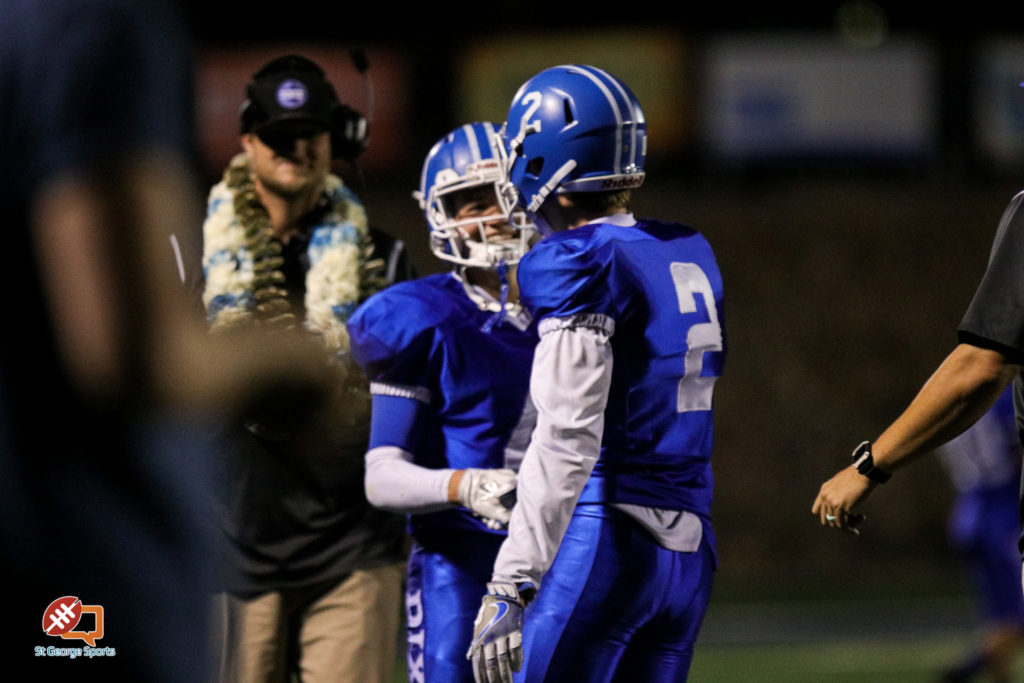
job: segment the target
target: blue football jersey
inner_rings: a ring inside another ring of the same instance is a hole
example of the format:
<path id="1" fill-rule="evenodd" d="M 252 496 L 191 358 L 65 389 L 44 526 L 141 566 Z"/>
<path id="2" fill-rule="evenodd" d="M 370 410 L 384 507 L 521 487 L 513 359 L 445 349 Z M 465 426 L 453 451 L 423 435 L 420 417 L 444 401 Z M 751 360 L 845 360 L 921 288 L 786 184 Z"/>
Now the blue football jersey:
<path id="1" fill-rule="evenodd" d="M 507 319 L 495 325 L 495 313 L 482 310 L 468 297 L 460 280 L 448 272 L 396 284 L 369 298 L 348 321 L 352 354 L 373 384 L 395 389 L 421 404 L 415 426 L 372 425 L 371 447 L 396 446 L 414 455 L 414 464 L 430 468 L 506 468 L 506 447 L 523 414 L 528 393 L 530 369 L 537 338 L 534 324 L 522 331 Z M 495 534 L 466 509 L 461 508 L 410 516 L 411 532 L 422 542 L 443 543 L 442 535 L 457 528 Z"/>
<path id="2" fill-rule="evenodd" d="M 600 315 L 615 322 L 611 343 L 614 361 L 601 449 L 601 453 L 580 502 L 611 502 L 690 511 L 708 517 L 712 498 L 712 395 L 715 379 L 721 374 L 725 355 L 721 277 L 711 247 L 697 231 L 683 225 L 645 220 L 628 227 L 607 223 L 589 224 L 545 238 L 521 260 L 518 271 L 522 300 L 540 325 L 545 318 L 585 315 Z"/>

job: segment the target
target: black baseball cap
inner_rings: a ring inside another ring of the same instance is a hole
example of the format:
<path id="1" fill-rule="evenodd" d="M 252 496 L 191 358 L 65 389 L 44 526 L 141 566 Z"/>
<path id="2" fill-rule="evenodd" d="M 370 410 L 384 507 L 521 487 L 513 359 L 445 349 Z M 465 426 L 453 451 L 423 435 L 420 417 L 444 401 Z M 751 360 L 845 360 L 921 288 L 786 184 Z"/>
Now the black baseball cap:
<path id="1" fill-rule="evenodd" d="M 260 135 L 284 124 L 304 124 L 330 131 L 339 102 L 335 91 L 320 67 L 309 59 L 296 55 L 286 55 L 272 60 L 254 74 L 252 82 L 246 88 L 247 98 L 240 109 L 240 128 L 242 133 L 254 133 Z"/>

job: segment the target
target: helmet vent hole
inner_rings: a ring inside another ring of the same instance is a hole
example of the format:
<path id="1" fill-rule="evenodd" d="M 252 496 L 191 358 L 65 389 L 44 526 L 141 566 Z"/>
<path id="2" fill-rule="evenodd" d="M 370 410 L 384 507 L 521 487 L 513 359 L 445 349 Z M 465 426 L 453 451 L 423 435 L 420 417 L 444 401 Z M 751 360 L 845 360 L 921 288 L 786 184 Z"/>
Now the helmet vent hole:
<path id="1" fill-rule="evenodd" d="M 528 162 L 525 169 L 527 174 L 534 176 L 539 175 L 543 169 L 544 161 L 544 157 L 535 157 Z"/>
<path id="2" fill-rule="evenodd" d="M 567 126 L 573 123 L 575 120 L 570 104 L 568 100 L 564 100 L 563 103 L 564 110 L 565 124 Z"/>

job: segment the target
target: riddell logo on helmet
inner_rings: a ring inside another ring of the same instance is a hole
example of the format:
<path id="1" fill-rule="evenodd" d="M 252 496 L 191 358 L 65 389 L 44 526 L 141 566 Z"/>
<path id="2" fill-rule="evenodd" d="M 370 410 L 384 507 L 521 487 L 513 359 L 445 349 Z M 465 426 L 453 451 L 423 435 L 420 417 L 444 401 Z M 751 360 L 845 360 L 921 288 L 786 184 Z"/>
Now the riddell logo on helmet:
<path id="1" fill-rule="evenodd" d="M 604 180 L 601 185 L 601 189 L 628 189 L 638 187 L 642 184 L 645 176 L 639 175 L 624 178 L 610 179 Z"/>
<path id="2" fill-rule="evenodd" d="M 466 170 L 468 172 L 478 172 L 482 170 L 499 169 L 499 165 L 498 160 L 490 159 L 488 160 L 483 160 L 476 162 L 467 165 Z"/>

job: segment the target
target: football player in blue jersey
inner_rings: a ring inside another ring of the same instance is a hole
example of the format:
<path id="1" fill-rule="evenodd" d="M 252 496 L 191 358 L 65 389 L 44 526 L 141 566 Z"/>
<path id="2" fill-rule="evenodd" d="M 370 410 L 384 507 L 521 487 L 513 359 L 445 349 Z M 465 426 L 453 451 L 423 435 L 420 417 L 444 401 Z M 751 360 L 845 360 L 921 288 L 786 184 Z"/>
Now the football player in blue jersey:
<path id="1" fill-rule="evenodd" d="M 620 80 L 595 67 L 572 65 L 546 69 L 525 83 L 514 97 L 505 125 L 507 204 L 515 201 L 546 235 L 520 262 L 518 272 L 521 300 L 537 321 L 540 338 L 531 374 L 531 397 L 538 411 L 537 425 L 519 470 L 518 499 L 476 622 L 470 652 L 478 682 L 521 680 L 530 681 L 685 681 L 697 635 L 708 604 L 716 558 L 711 522 L 712 391 L 724 361 L 721 276 L 709 243 L 695 230 L 682 224 L 635 218 L 629 210 L 630 190 L 643 182 L 647 124 L 635 96 Z"/>
<path id="2" fill-rule="evenodd" d="M 514 500 L 516 473 L 534 420 L 528 399 L 528 380 L 537 333 L 529 315 L 515 302 L 511 270 L 528 248 L 533 229 L 522 221 L 511 224 L 499 208 L 496 185 L 502 178 L 494 125 L 476 122 L 453 130 L 432 148 L 425 161 L 418 198 L 428 221 L 432 253 L 455 266 L 453 271 L 397 284 L 370 298 L 348 321 L 352 352 L 371 380 L 373 398 L 370 449 L 366 455 L 365 493 L 373 505 L 408 514 L 413 546 L 409 562 L 406 599 L 409 681 L 444 682 L 472 681 L 472 670 L 464 655 L 481 595 L 485 590 Z"/>

